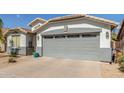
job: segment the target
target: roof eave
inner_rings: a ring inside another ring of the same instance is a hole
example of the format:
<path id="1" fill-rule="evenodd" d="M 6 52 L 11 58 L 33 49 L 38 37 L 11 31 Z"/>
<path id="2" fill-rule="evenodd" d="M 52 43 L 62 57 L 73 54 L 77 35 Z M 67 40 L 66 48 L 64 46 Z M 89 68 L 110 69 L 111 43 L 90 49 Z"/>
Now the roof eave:
<path id="1" fill-rule="evenodd" d="M 39 20 L 43 22 L 47 22 L 46 21 L 45 19 L 37 18 L 35 19 L 29 23 L 28 22 L 28 26 L 32 26 L 32 25 L 35 21 Z"/>
<path id="2" fill-rule="evenodd" d="M 33 32 L 30 32 L 23 29 L 19 27 L 16 28 L 7 30 L 4 34 L 6 36 L 9 32 L 13 31 L 17 31 L 18 32 L 19 31 L 26 34 L 28 33 L 32 33 L 33 35 Z"/>
<path id="3" fill-rule="evenodd" d="M 109 20 L 97 17 L 94 17 L 89 15 L 83 14 L 79 14 L 81 15 L 77 15 L 71 16 L 73 15 L 69 16 L 65 16 L 62 18 L 63 17 L 58 17 L 58 19 L 56 18 L 51 19 L 45 22 L 44 25 L 43 25 L 37 29 L 33 31 L 35 32 L 39 31 L 37 30 L 40 29 L 46 25 L 46 24 L 50 23 L 59 22 L 65 20 L 69 20 L 77 18 L 82 18 L 83 17 L 90 18 L 94 20 L 96 20 L 105 24 L 107 24 L 111 26 L 111 29 L 113 29 L 117 27 L 118 26 L 116 22 Z"/>

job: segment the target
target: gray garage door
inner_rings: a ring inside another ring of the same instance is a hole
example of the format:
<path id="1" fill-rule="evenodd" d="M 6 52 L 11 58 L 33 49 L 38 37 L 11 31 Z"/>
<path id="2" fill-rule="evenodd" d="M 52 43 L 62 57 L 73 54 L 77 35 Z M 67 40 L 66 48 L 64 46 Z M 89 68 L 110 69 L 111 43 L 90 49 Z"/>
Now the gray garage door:
<path id="1" fill-rule="evenodd" d="M 78 59 L 91 60 L 97 60 L 98 56 L 97 48 L 98 50 L 100 46 L 100 44 L 99 33 L 93 33 L 91 34 L 78 34 L 62 35 L 49 35 L 43 36 L 43 56 L 55 57 L 64 58 Z"/>

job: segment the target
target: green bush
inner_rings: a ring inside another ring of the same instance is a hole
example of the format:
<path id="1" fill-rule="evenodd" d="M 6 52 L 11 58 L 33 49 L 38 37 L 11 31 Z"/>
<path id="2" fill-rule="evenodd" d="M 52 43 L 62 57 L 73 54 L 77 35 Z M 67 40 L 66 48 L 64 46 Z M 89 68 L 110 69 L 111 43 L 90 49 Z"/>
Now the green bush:
<path id="1" fill-rule="evenodd" d="M 123 72 L 124 72 L 124 55 L 122 55 L 118 58 L 119 66 L 120 66 L 119 70 Z"/>
<path id="2" fill-rule="evenodd" d="M 14 59 L 16 58 L 10 57 L 8 62 L 11 63 L 13 63 L 18 62 Z"/>
<path id="3" fill-rule="evenodd" d="M 124 62 L 124 55 L 122 55 L 118 57 L 118 60 L 119 64 L 120 64 Z"/>

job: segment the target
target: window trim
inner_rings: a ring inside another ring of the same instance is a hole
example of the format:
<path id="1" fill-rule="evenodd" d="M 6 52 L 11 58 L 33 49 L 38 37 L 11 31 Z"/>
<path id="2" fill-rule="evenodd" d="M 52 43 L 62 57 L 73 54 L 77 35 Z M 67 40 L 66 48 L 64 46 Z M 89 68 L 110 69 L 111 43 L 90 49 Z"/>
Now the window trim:
<path id="1" fill-rule="evenodd" d="M 96 37 L 98 35 L 96 34 L 82 34 L 81 36 L 85 38 L 86 37 Z"/>
<path id="2" fill-rule="evenodd" d="M 72 35 L 67 35 L 67 38 L 80 38 L 80 34 L 70 34 Z"/>
<path id="3" fill-rule="evenodd" d="M 53 39 L 55 37 L 51 35 L 48 36 L 43 36 L 44 39 Z"/>
<path id="4" fill-rule="evenodd" d="M 66 38 L 66 36 L 64 35 L 58 35 L 54 36 L 56 38 L 54 39 L 59 39 Z"/>

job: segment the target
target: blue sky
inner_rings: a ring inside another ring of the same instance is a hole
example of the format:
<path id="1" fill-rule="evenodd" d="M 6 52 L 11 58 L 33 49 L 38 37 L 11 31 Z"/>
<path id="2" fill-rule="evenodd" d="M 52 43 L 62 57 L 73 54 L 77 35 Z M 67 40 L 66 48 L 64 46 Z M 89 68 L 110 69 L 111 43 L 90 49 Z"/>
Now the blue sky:
<path id="1" fill-rule="evenodd" d="M 51 18 L 62 16 L 68 15 L 66 14 L 0 14 L 0 18 L 2 19 L 4 23 L 4 27 L 7 28 L 12 28 L 20 26 L 21 27 L 29 28 L 27 25 L 28 23 L 38 17 L 43 18 L 47 20 Z M 91 14 L 91 15 L 104 18 L 109 19 L 115 21 L 119 23 L 124 19 L 124 14 Z"/>

